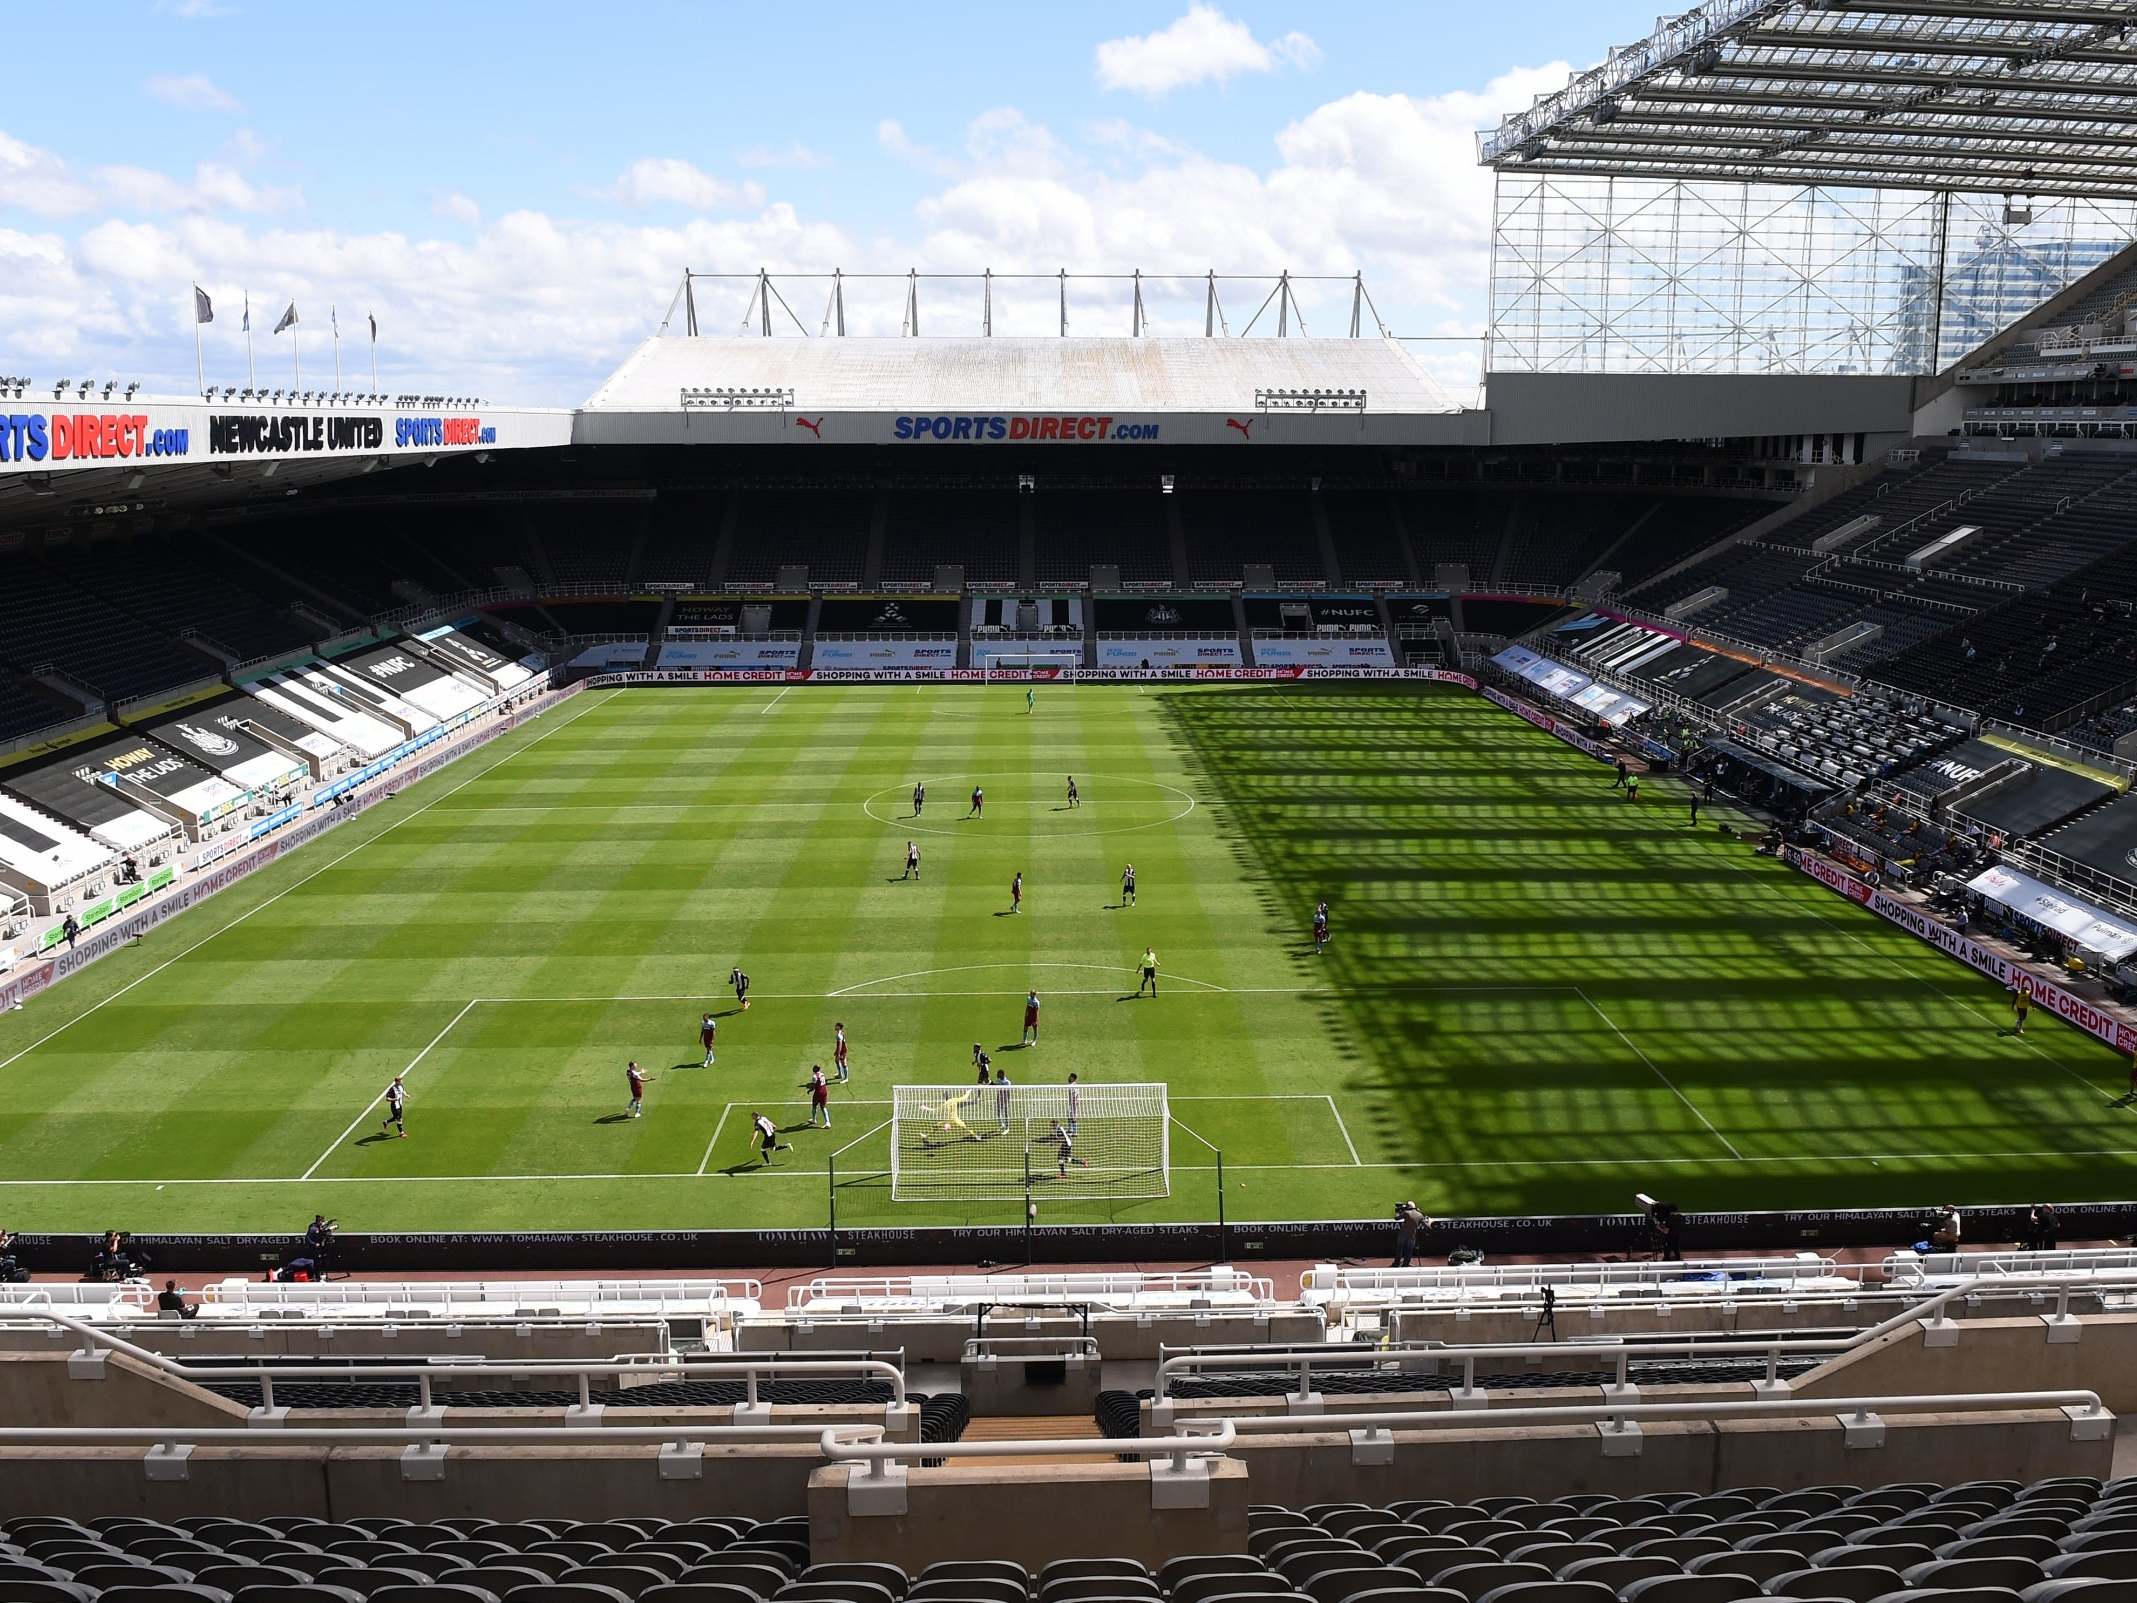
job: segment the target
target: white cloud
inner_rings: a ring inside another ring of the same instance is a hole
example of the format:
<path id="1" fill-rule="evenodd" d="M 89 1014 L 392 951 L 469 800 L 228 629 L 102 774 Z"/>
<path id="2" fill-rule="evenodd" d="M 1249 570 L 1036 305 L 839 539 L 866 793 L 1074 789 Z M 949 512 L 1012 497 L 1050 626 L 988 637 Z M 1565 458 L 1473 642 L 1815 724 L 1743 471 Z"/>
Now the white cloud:
<path id="1" fill-rule="evenodd" d="M 741 152 L 736 159 L 739 166 L 750 169 L 816 170 L 833 166 L 832 158 L 797 142 L 778 147 L 754 146 Z"/>
<path id="2" fill-rule="evenodd" d="M 1267 42 L 1257 39 L 1247 25 L 1198 0 L 1183 15 L 1161 30 L 1104 41 L 1095 48 L 1097 78 L 1104 88 L 1159 96 L 1178 88 L 1208 82 L 1221 83 L 1243 73 L 1269 73 L 1284 65 L 1308 69 L 1320 60 L 1320 49 L 1308 35 L 1293 30 Z"/>
<path id="3" fill-rule="evenodd" d="M 256 186 L 234 168 L 205 161 L 197 166 L 190 182 L 157 171 L 131 166 L 111 166 L 97 169 L 92 177 L 107 204 L 124 210 L 153 213 L 232 211 L 257 213 L 287 211 L 303 205 L 301 192 L 291 189 Z"/>
<path id="4" fill-rule="evenodd" d="M 939 176 L 950 176 L 958 170 L 956 164 L 931 147 L 913 140 L 899 121 L 886 118 L 878 122 L 876 134 L 879 147 L 892 157 L 919 170 Z"/>
<path id="5" fill-rule="evenodd" d="M 235 113 L 242 109 L 235 97 L 201 73 L 180 75 L 161 74 L 150 77 L 144 87 L 152 98 L 179 109 Z"/>
<path id="6" fill-rule="evenodd" d="M 752 182 L 738 185 L 719 179 L 681 158 L 642 158 L 625 169 L 607 195 L 633 209 L 657 205 L 675 205 L 700 212 L 764 204 L 764 189 Z"/>
<path id="7" fill-rule="evenodd" d="M 51 152 L 29 145 L 0 131 L 0 214 L 16 209 L 47 217 L 63 216 L 90 210 L 96 203 L 95 192 L 69 175 L 62 160 Z"/>
<path id="8" fill-rule="evenodd" d="M 1145 296 L 1159 332 L 1200 332 L 1204 268 L 1240 273 L 1363 274 L 1379 308 L 1402 333 L 1469 335 L 1482 326 L 1492 175 L 1475 165 L 1471 131 L 1565 79 L 1563 64 L 1509 74 L 1479 89 L 1429 97 L 1353 92 L 1330 100 L 1272 133 L 1258 154 L 1212 156 L 1120 121 L 1063 135 L 1009 107 L 981 112 L 939 150 L 916 142 L 894 121 L 877 129 L 881 149 L 931 176 L 907 220 L 862 237 L 678 160 L 637 164 L 601 196 L 672 208 L 616 221 L 605 210 L 585 220 L 533 210 L 486 218 L 470 197 L 449 190 L 431 200 L 443 223 L 427 233 L 331 230 L 270 212 L 242 168 L 197 167 L 190 178 L 131 168 L 76 176 L 50 154 L 0 136 L 0 282 L 24 283 L 28 316 L 10 299 L 11 327 L 35 327 L 31 358 L 42 372 L 89 368 L 191 387 L 191 331 L 171 287 L 198 280 L 224 308 L 249 287 L 256 314 L 297 299 L 311 328 L 331 302 L 380 316 L 383 377 L 395 388 L 461 389 L 519 403 L 572 404 L 587 395 L 660 320 L 683 263 L 797 273 L 917 264 L 923 271 L 1047 274 L 994 287 L 997 333 L 1051 333 L 1058 315 L 1055 273 L 1182 273 L 1180 280 L 1146 279 Z M 1127 285 L 1072 275 L 1068 289 L 1072 333 L 1127 333 Z M 977 285 L 923 284 L 925 325 L 932 334 L 978 333 Z M 848 282 L 847 319 L 854 332 L 897 333 L 904 285 Z M 1348 282 L 1299 286 L 1308 331 L 1328 335 L 1348 326 Z M 699 284 L 697 313 L 708 334 L 738 331 L 749 287 Z M 1413 347 L 1451 390 L 1473 393 L 1476 347 L 1455 343 Z M 1270 287 L 1267 280 L 1219 286 L 1230 330 L 1240 332 Z M 242 373 L 234 316 L 209 330 L 210 368 Z M 90 215 L 66 228 L 14 220 L 26 184 L 51 216 Z M 786 299 L 813 328 L 823 288 L 788 281 Z M 288 351 L 259 339 L 259 358 L 286 364 Z"/>

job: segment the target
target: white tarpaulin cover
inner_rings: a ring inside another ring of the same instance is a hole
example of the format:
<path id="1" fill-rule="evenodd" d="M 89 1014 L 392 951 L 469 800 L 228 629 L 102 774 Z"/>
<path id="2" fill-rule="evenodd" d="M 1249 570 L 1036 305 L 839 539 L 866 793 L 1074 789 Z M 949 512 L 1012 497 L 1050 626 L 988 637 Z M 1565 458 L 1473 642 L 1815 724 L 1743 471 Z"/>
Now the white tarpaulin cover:
<path id="1" fill-rule="evenodd" d="M 1970 882 L 1969 888 L 2003 905 L 2022 916 L 2070 938 L 2081 947 L 2118 961 L 2137 951 L 2137 931 L 2109 913 L 2007 866 L 1992 867 Z"/>

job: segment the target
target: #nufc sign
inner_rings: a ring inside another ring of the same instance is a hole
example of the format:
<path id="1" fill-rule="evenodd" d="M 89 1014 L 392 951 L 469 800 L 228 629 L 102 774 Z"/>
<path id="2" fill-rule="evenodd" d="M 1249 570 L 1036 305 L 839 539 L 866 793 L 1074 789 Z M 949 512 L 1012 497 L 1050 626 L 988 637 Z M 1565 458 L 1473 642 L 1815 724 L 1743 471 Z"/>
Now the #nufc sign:
<path id="1" fill-rule="evenodd" d="M 153 429 L 148 413 L 17 413 L 0 415 L 0 464 L 13 464 L 185 457 L 190 451 L 189 429 Z"/>

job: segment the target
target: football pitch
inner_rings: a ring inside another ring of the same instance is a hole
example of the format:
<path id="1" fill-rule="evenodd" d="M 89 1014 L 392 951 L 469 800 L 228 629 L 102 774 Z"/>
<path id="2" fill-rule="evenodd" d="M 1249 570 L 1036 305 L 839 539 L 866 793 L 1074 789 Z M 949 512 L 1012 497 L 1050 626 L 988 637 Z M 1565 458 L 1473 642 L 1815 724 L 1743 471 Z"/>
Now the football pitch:
<path id="1" fill-rule="evenodd" d="M 1997 988 L 1796 873 L 1686 816 L 1681 787 L 1658 779 L 1629 805 L 1604 768 L 1463 690 L 1410 683 L 1052 686 L 956 686 L 593 690 L 376 808 L 0 1020 L 0 1225 L 23 1230 L 290 1231 L 321 1210 L 353 1230 L 810 1228 L 827 1222 L 834 1151 L 841 1226 L 1016 1222 L 1022 1202 L 894 1202 L 883 1123 L 894 1084 L 966 1082 L 976 1042 L 1022 1086 L 1162 1080 L 1178 1122 L 1168 1198 L 1041 1205 L 1041 1222 L 1214 1218 L 1217 1147 L 1233 1220 L 1380 1217 L 1405 1196 L 1433 1213 L 1623 1212 L 1637 1188 L 1698 1208 L 1831 1207 L 2121 1197 L 2131 1193 L 2137 1114 L 2111 1108 L 2126 1071 L 2107 1049 L 2042 1015 L 2017 1039 Z M 854 1077 L 832 1097 L 833 1130 L 809 1129 L 803 1081 L 844 1022 Z M 789 1130 L 772 1167 L 754 1162 L 748 1124 L 761 1109 Z M 405 1073 L 409 1138 L 381 1137 L 380 1092 Z M 628 1059 L 653 1073 L 642 1119 L 624 1119 Z M 1041 1042 L 1018 1047 L 1025 989 L 1043 997 Z M 698 1020 L 721 1014 L 718 1063 L 700 1067 Z M 1159 953 L 1161 995 L 1135 997 L 1143 947 Z M 1316 955 L 1308 918 L 1327 899 L 1334 940 Z M 725 985 L 738 962 L 754 979 L 747 1013 Z M 1139 871 L 1139 906 L 1119 905 L 1125 863 Z M 908 838 L 922 849 L 922 878 L 901 879 Z"/>

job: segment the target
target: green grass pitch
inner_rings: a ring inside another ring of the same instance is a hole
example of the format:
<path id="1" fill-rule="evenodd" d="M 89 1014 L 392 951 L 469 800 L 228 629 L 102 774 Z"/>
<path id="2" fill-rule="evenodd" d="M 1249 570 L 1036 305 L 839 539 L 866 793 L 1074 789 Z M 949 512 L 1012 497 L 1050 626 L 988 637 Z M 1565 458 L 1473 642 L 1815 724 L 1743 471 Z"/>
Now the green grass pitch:
<path id="1" fill-rule="evenodd" d="M 878 1123 L 895 1082 L 963 1082 L 977 1040 L 1022 1083 L 1163 1080 L 1179 1121 L 1224 1150 L 1232 1218 L 1376 1217 L 1404 1196 L 1435 1212 L 1622 1211 L 1636 1187 L 1711 1209 L 2126 1196 L 2137 1139 L 2113 1055 L 2046 1017 L 2015 1040 L 1997 989 L 1806 879 L 1687 819 L 1680 789 L 1661 780 L 1628 805 L 1604 768 L 1463 691 L 1391 682 L 1045 688 L 1028 717 L 1021 686 L 590 691 L 0 1020 L 0 1223 L 19 1229 L 288 1230 L 321 1209 L 353 1229 L 661 1229 L 821 1226 L 838 1145 L 840 1224 L 1014 1223 L 1020 1203 L 894 1203 Z M 844 1020 L 855 1068 L 828 1133 L 796 1128 L 770 1171 L 751 1167 L 746 1124 L 760 1106 L 799 1127 L 803 1079 Z M 1177 1134 L 1167 1199 L 1043 1206 L 1045 1221 L 1214 1217 L 1209 1155 Z M 395 1072 L 408 1072 L 410 1139 L 377 1140 L 376 1096 Z M 656 1074 L 642 1120 L 621 1121 L 628 1058 Z M 1161 955 L 1163 995 L 1135 1001 L 1131 964 L 1147 942 Z M 697 1067 L 696 1022 L 704 1006 L 725 1013 L 717 1066 Z M 1045 998 L 1042 1044 L 1015 1051 L 1026 985 Z M 1332 903 L 1335 940 L 1317 957 L 1307 923 L 1317 896 Z M 752 1010 L 734 1014 L 725 976 L 738 959 L 755 978 Z M 922 844 L 924 879 L 899 881 L 906 838 Z M 1140 871 L 1140 906 L 1116 906 L 1125 861 Z M 972 784 L 987 787 L 986 818 L 963 821 Z M 1016 871 L 1027 876 L 1024 913 L 1004 916 Z M 927 778 L 926 814 L 910 819 L 910 784 Z"/>

